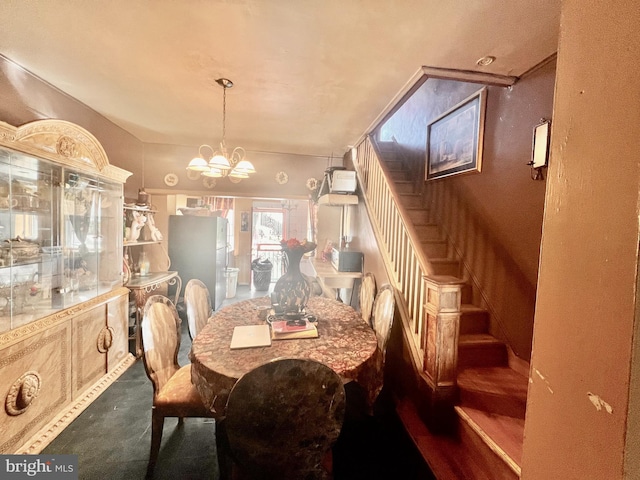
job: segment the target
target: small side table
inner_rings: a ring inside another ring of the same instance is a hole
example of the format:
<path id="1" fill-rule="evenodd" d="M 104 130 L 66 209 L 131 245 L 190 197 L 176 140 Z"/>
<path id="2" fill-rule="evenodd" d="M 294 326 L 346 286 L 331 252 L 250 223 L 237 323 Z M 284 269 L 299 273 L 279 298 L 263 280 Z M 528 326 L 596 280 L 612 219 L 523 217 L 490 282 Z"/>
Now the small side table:
<path id="1" fill-rule="evenodd" d="M 136 357 L 140 357 L 142 353 L 141 337 L 140 326 L 146 301 L 149 295 L 160 287 L 164 282 L 168 285 L 177 285 L 175 295 L 173 301 L 176 306 L 180 296 L 182 281 L 177 271 L 167 271 L 165 272 L 153 272 L 145 276 L 132 276 L 125 286 L 130 289 L 134 296 L 136 306 L 135 319 L 135 353 Z"/>
<path id="2" fill-rule="evenodd" d="M 318 278 L 325 296 L 341 301 L 340 294 L 340 289 L 345 289 L 349 290 L 349 296 L 352 297 L 354 284 L 355 280 L 362 277 L 362 272 L 338 272 L 329 261 L 325 262 L 315 258 L 310 258 L 306 260 L 303 259 L 304 263 L 309 262 L 305 266 L 301 261 L 301 272 Z"/>

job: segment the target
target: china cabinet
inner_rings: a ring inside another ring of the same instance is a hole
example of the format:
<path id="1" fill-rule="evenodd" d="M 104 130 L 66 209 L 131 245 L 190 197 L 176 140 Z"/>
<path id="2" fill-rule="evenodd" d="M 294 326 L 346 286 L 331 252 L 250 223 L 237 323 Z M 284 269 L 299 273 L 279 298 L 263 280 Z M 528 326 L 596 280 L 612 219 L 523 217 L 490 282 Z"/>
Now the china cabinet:
<path id="1" fill-rule="evenodd" d="M 141 356 L 142 350 L 140 331 L 140 323 L 145 303 L 148 296 L 164 285 L 175 286 L 174 304 L 178 303 L 182 282 L 178 272 L 169 270 L 171 264 L 171 260 L 162 243 L 163 237 L 155 226 L 154 216 L 157 212 L 148 203 L 140 204 L 133 203 L 124 205 L 124 278 L 125 286 L 131 290 L 134 306 L 134 324 L 132 328 L 135 345 L 136 356 Z M 152 259 L 157 259 L 153 263 L 156 268 L 152 268 Z"/>
<path id="2" fill-rule="evenodd" d="M 37 453 L 135 360 L 128 351 L 127 312 L 129 290 L 123 287 L 122 267 L 123 259 L 122 223 L 123 185 L 130 173 L 110 165 L 102 146 L 89 132 L 72 123 L 56 120 L 40 120 L 17 128 L 0 121 L 0 392 L 4 406 L 0 415 L 0 453 Z"/>

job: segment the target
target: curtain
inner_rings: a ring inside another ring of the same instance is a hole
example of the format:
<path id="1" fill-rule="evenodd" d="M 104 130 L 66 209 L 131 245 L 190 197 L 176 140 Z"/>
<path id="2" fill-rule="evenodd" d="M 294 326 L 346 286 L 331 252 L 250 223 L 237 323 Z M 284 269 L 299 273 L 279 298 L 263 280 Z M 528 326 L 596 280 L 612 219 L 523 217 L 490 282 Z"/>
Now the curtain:
<path id="1" fill-rule="evenodd" d="M 317 212 L 318 206 L 311 197 L 308 202 L 308 210 L 309 232 L 309 237 L 311 242 L 317 243 Z"/>
<path id="2" fill-rule="evenodd" d="M 234 209 L 235 199 L 233 198 L 223 197 L 207 196 L 203 198 L 203 202 L 207 205 L 211 205 L 210 209 L 214 211 L 220 211 L 223 218 L 227 218 L 229 211 Z"/>

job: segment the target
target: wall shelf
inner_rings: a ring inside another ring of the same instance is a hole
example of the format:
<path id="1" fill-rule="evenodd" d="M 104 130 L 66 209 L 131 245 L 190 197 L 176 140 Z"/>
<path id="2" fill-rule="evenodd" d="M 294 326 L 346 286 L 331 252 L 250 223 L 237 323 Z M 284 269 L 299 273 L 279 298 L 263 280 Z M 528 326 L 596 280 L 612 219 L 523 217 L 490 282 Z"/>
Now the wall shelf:
<path id="1" fill-rule="evenodd" d="M 336 206 L 353 205 L 358 205 L 358 196 L 355 194 L 326 194 L 318 197 L 318 205 Z"/>

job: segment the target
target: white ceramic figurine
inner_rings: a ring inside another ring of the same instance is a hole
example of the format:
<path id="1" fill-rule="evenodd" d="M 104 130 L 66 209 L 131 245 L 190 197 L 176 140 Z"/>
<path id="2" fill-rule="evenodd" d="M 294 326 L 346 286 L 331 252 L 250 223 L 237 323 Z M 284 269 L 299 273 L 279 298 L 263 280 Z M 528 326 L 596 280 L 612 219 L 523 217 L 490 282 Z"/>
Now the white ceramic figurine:
<path id="1" fill-rule="evenodd" d="M 132 211 L 133 219 L 131 224 L 129 239 L 131 241 L 137 241 L 140 235 L 142 229 L 147 221 L 147 217 L 141 213 L 137 211 Z"/>

